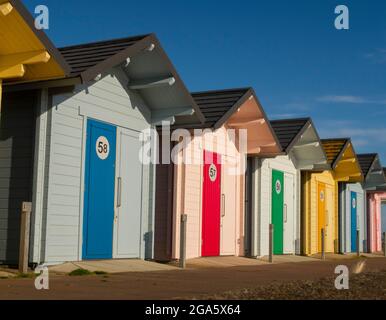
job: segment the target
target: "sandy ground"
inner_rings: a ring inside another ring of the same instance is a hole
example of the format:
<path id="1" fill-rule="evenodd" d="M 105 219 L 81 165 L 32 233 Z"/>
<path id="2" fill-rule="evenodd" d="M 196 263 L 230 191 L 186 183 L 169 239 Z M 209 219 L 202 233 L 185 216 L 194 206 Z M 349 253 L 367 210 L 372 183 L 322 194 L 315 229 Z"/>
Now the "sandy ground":
<path id="1" fill-rule="evenodd" d="M 141 273 L 135 272 L 118 274 L 83 276 L 74 277 L 59 275 L 50 276 L 50 290 L 36 291 L 34 284 L 34 279 L 0 279 L 0 299 L 78 299 L 82 300 L 97 299 L 118 299 L 122 300 L 131 299 L 153 299 L 157 300 L 203 298 L 215 297 L 223 299 L 230 298 L 227 292 L 237 292 L 238 298 L 255 299 L 285 298 L 271 289 L 272 284 L 279 292 L 286 288 L 288 297 L 296 298 L 293 293 L 308 287 L 312 291 L 313 284 L 324 278 L 320 283 L 323 283 L 322 290 L 332 289 L 335 266 L 342 264 L 346 265 L 352 270 L 357 268 L 359 259 L 343 259 L 323 262 L 319 261 L 292 263 L 238 266 L 226 268 L 207 267 L 183 270 L 162 271 Z M 366 259 L 364 272 L 377 272 L 381 278 L 386 274 L 380 272 L 386 269 L 386 258 Z M 367 288 L 376 285 L 381 286 L 373 295 L 386 288 L 384 282 L 378 282 L 378 275 L 368 277 L 364 280 L 359 277 L 354 284 L 355 288 Z M 252 295 L 240 296 L 238 292 L 248 292 L 244 290 L 251 290 Z M 322 294 L 313 296 L 313 298 L 325 298 Z M 262 291 L 265 295 L 260 295 Z"/>
<path id="2" fill-rule="evenodd" d="M 251 289 L 245 289 L 225 292 L 212 295 L 206 295 L 194 298 L 213 300 L 386 300 L 386 270 L 376 272 L 367 272 L 351 276 L 348 290 L 337 290 L 334 285 L 335 278 L 331 277 L 327 277 L 316 281 L 302 280 L 285 283 L 276 283 L 266 286 L 261 286 Z"/>

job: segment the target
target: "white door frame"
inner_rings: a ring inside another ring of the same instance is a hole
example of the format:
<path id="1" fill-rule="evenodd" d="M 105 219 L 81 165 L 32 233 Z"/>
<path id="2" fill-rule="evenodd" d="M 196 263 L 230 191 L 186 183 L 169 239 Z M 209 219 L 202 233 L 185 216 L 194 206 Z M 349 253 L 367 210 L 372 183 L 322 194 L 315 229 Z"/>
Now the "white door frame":
<path id="1" fill-rule="evenodd" d="M 283 235 L 283 239 L 284 243 L 283 248 L 283 254 L 295 254 L 296 248 L 295 244 L 296 236 L 296 224 L 295 226 L 296 220 L 296 204 L 295 197 L 296 193 L 295 186 L 296 182 L 295 181 L 295 175 L 289 172 L 284 172 L 284 210 L 287 210 L 287 212 L 284 212 L 284 219 L 290 217 L 291 217 L 293 223 L 288 223 L 284 220 L 283 227 L 284 225 Z M 292 199 L 290 199 L 292 207 L 292 210 L 289 210 L 289 207 L 286 196 L 288 190 L 292 190 Z M 288 186 L 287 179 L 288 176 L 290 176 L 292 180 L 292 186 L 286 187 Z M 292 244 L 289 250 L 286 250 L 286 243 L 291 240 Z M 288 234 L 287 227 L 291 229 Z M 286 235 L 288 235 L 289 239 L 286 238 Z"/>

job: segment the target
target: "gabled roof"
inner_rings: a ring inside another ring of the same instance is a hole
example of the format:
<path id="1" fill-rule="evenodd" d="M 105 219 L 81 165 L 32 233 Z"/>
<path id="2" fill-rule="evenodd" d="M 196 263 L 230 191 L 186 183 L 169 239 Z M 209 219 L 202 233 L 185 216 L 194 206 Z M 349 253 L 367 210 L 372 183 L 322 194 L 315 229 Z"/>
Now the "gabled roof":
<path id="1" fill-rule="evenodd" d="M 330 164 L 335 176 L 335 180 L 343 182 L 363 182 L 363 174 L 355 151 L 350 138 L 335 138 L 333 139 L 322 139 L 322 144 L 325 151 L 328 159 L 328 163 Z"/>
<path id="2" fill-rule="evenodd" d="M 121 66 L 128 77 L 128 89 L 139 91 L 142 97 L 155 112 L 153 122 L 157 124 L 164 120 L 169 121 L 173 124 L 197 121 L 203 123 L 206 119 L 194 100 L 162 47 L 155 34 L 149 34 L 111 40 L 95 42 L 65 47 L 59 49 L 66 61 L 71 67 L 70 78 L 80 78 L 84 83 L 92 81 L 113 68 Z"/>
<path id="3" fill-rule="evenodd" d="M 300 118 L 298 119 L 292 119 L 276 120 L 270 121 L 272 127 L 275 133 L 278 138 L 282 148 L 283 152 L 288 152 L 292 145 L 296 142 L 296 138 L 298 138 L 307 128 L 307 124 L 311 123 L 311 118 Z"/>
<path id="4" fill-rule="evenodd" d="M 322 139 L 321 141 L 327 157 L 328 162 L 331 166 L 334 169 L 340 158 L 349 144 L 351 142 L 349 138 L 338 138 L 336 139 Z"/>
<path id="5" fill-rule="evenodd" d="M 221 127 L 232 114 L 253 94 L 253 90 L 250 88 L 242 88 L 238 89 L 216 90 L 213 91 L 199 92 L 192 93 L 192 96 L 196 102 L 206 119 L 205 124 L 204 122 L 205 127 L 212 127 L 217 128 Z"/>
<path id="6" fill-rule="evenodd" d="M 373 165 L 373 164 L 377 157 L 377 154 L 357 154 L 359 162 L 362 172 L 365 177 L 368 175 L 370 170 Z"/>
<path id="7" fill-rule="evenodd" d="M 112 62 L 112 66 L 121 62 L 128 57 L 125 52 L 136 44 L 150 35 L 147 35 L 143 35 L 105 41 L 102 41 L 59 48 L 59 50 L 71 68 L 70 76 L 73 77 L 85 75 L 88 70 L 97 66 L 101 63 L 107 61 L 112 58 L 118 62 Z M 124 54 L 121 59 L 118 54 Z"/>
<path id="8" fill-rule="evenodd" d="M 36 28 L 34 19 L 20 0 L 0 0 L 0 76 L 0 81 L 2 80 L 6 83 L 15 83 L 53 79 L 62 78 L 68 74 L 70 69 L 62 56 L 43 31 Z"/>
<path id="9" fill-rule="evenodd" d="M 386 183 L 385 173 L 383 168 L 378 154 L 372 153 L 374 154 L 358 154 L 358 158 L 364 178 L 364 182 L 363 187 L 367 190 L 374 190 L 374 188 L 384 188 Z"/>
<path id="10" fill-rule="evenodd" d="M 301 170 L 323 170 L 328 168 L 326 155 L 322 146 L 320 138 L 314 125 L 311 118 L 296 118 L 294 119 L 289 119 L 275 120 L 271 121 L 271 126 L 273 127 L 274 131 L 280 142 L 282 150 L 285 154 L 290 155 L 291 159 L 296 167 Z"/>
<path id="11" fill-rule="evenodd" d="M 215 90 L 212 91 L 200 92 L 191 93 L 193 97 L 207 120 L 202 124 L 192 124 L 191 128 L 210 128 L 216 130 L 224 126 L 228 129 L 243 129 L 247 130 L 247 150 L 248 154 L 252 155 L 268 157 L 276 156 L 281 153 L 280 144 L 256 95 L 253 88 L 239 88 L 235 89 Z"/>

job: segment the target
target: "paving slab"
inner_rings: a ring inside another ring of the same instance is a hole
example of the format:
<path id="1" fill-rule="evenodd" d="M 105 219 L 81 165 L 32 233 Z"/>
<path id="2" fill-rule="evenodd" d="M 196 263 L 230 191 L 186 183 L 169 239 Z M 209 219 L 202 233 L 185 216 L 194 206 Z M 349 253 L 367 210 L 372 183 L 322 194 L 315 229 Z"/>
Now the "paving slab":
<path id="1" fill-rule="evenodd" d="M 205 257 L 193 259 L 187 261 L 187 268 L 195 269 L 206 268 L 225 268 L 241 266 L 252 266 L 263 265 L 267 264 L 266 262 L 256 259 L 242 257 L 228 256 L 224 256 L 220 257 Z"/>
<path id="2" fill-rule="evenodd" d="M 275 255 L 273 258 L 273 264 L 290 263 L 310 262 L 315 261 L 319 261 L 321 260 L 315 257 L 304 256 L 294 255 Z M 270 261 L 268 256 L 264 256 L 264 257 L 258 259 L 265 262 L 266 262 Z"/>
<path id="3" fill-rule="evenodd" d="M 92 261 L 70 262 L 62 264 L 49 267 L 50 272 L 61 274 L 67 274 L 77 269 L 83 269 L 91 271 L 91 272 L 100 271 L 108 273 L 116 273 L 139 272 L 151 272 L 158 271 L 179 270 L 175 267 L 167 264 L 162 264 L 148 261 L 133 259 L 128 259 L 126 260 L 98 260 Z"/>
<path id="4" fill-rule="evenodd" d="M 1 270 L 0 271 L 0 278 L 11 278 L 16 276 L 16 274 L 14 273 Z"/>

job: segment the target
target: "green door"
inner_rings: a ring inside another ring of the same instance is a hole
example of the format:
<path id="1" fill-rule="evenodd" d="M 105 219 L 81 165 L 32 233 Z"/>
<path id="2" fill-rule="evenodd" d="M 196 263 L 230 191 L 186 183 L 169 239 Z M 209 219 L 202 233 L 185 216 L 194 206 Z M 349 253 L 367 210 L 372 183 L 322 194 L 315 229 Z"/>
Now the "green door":
<path id="1" fill-rule="evenodd" d="M 274 254 L 279 255 L 283 254 L 283 242 L 284 224 L 283 220 L 284 202 L 284 173 L 276 170 L 272 170 L 272 223 L 274 226 Z"/>

